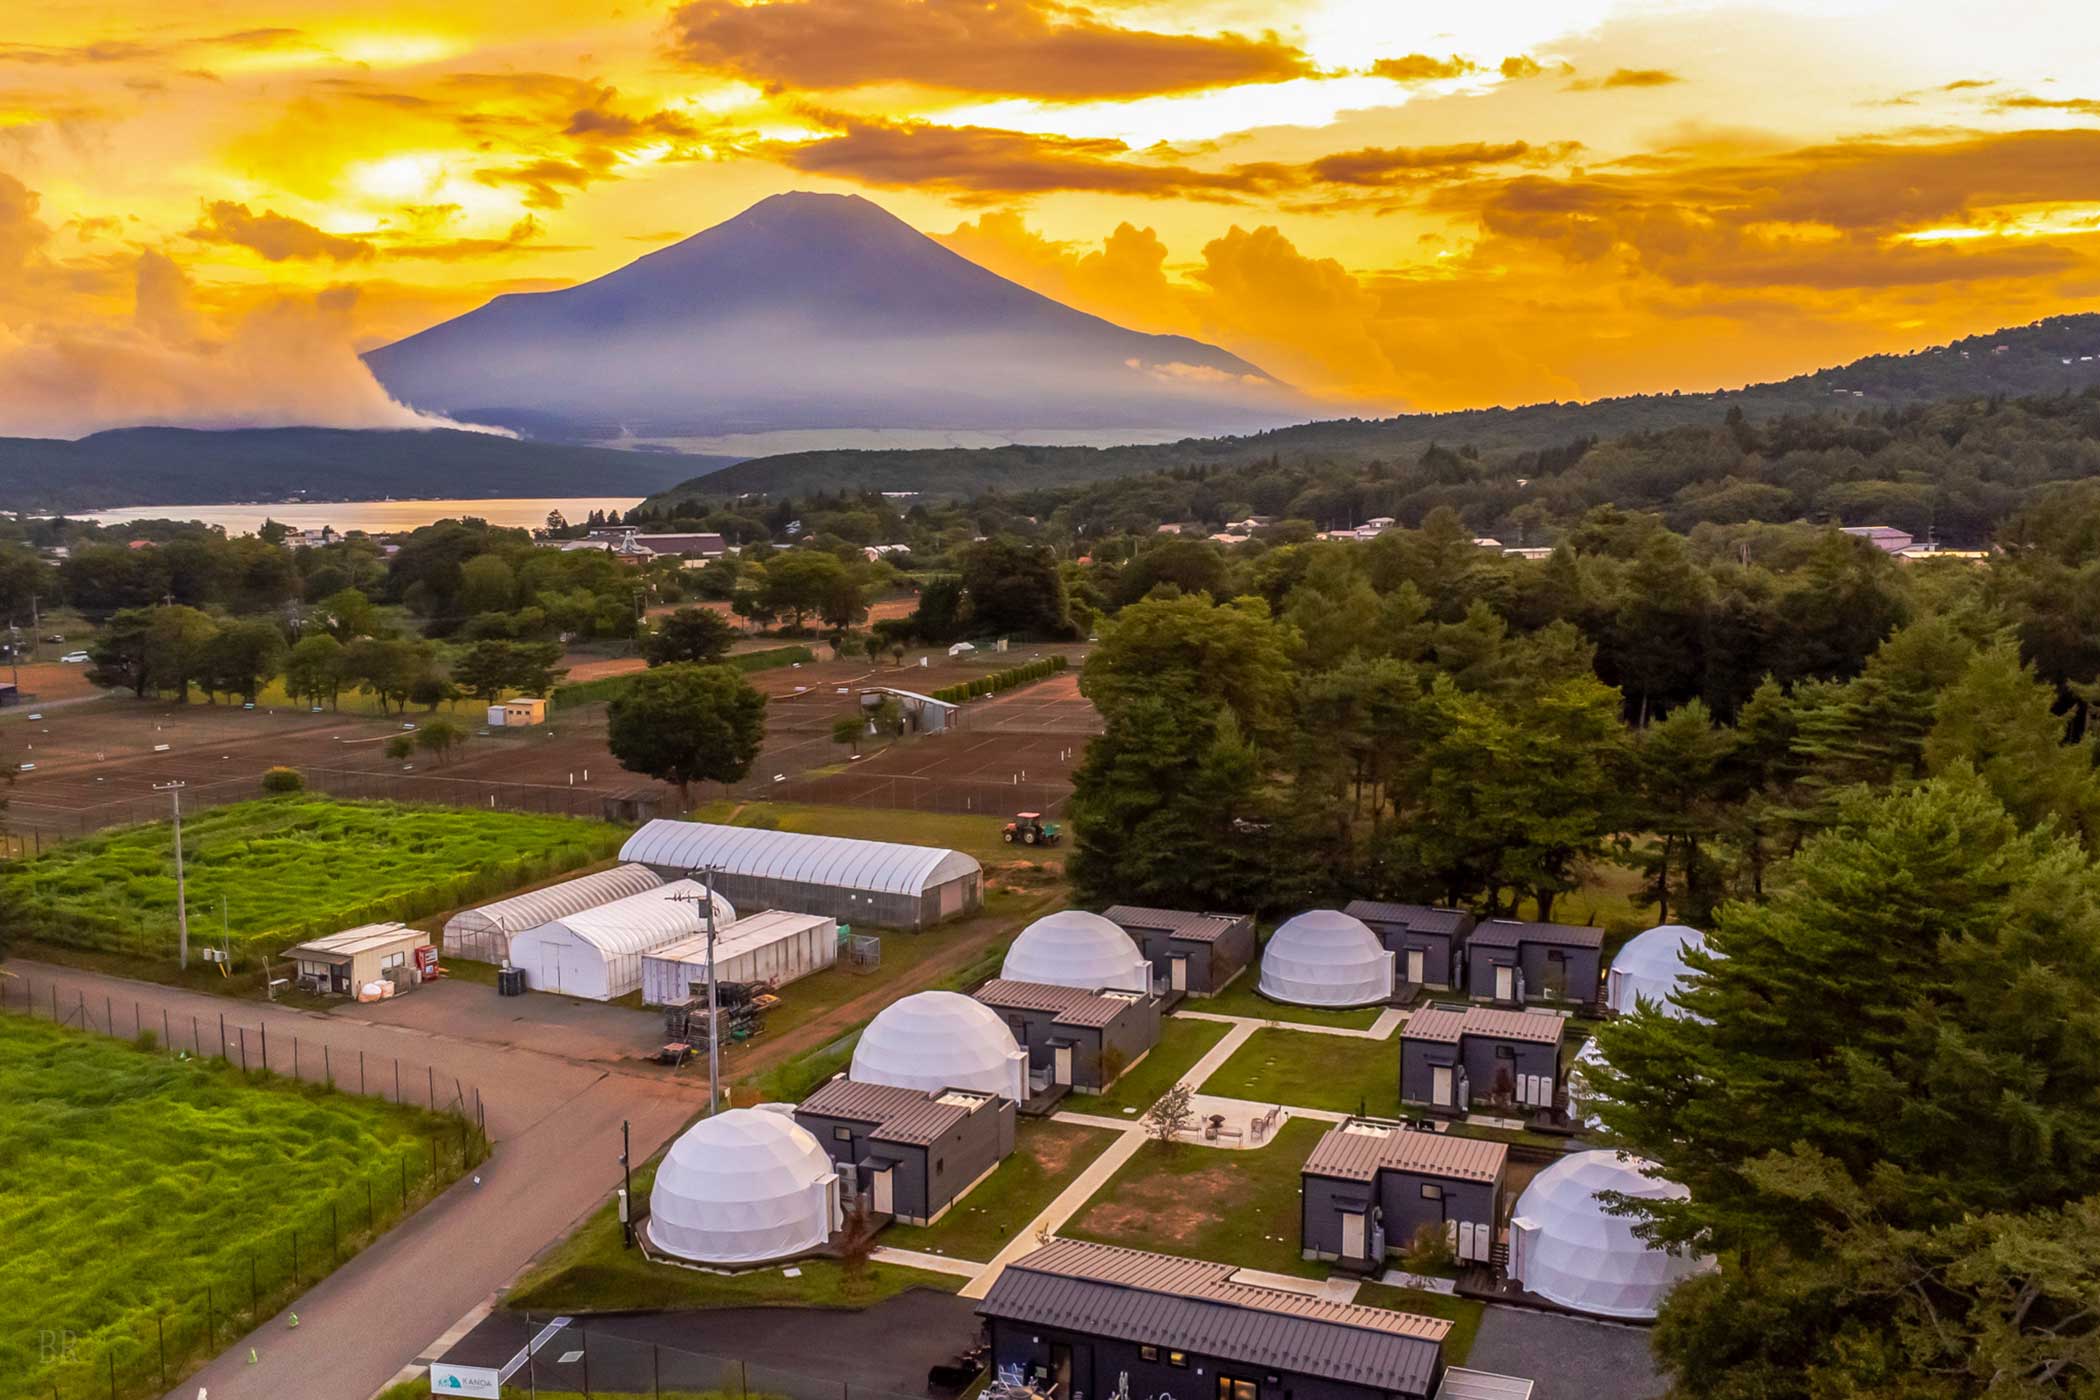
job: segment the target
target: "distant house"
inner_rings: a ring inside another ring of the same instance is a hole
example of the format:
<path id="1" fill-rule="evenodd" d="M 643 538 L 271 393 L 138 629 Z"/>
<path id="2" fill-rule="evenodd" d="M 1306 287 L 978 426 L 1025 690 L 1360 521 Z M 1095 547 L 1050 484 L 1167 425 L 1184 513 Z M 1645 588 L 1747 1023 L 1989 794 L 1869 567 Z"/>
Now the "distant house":
<path id="1" fill-rule="evenodd" d="M 1506 1177 L 1508 1146 L 1499 1142 L 1408 1129 L 1396 1123 L 1354 1117 L 1330 1129 L 1316 1146 L 1301 1171 L 1301 1252 L 1304 1259 L 1337 1262 L 1347 1268 L 1370 1270 L 1381 1266 L 1386 1255 L 1405 1250 L 1425 1227 L 1446 1238 L 1461 1261 L 1489 1261 Z"/>
<path id="2" fill-rule="evenodd" d="M 1868 541 L 1884 552 L 1894 554 L 1910 548 L 1915 544 L 1915 537 L 1910 533 L 1885 525 L 1841 527 L 1842 533 Z"/>
<path id="3" fill-rule="evenodd" d="M 1255 958 L 1256 940 L 1252 915 L 1207 913 L 1118 905 L 1105 910 L 1105 917 L 1118 925 L 1130 936 L 1171 990 L 1205 998 L 1219 992 Z"/>
<path id="4" fill-rule="evenodd" d="M 1477 924 L 1477 918 L 1465 911 L 1428 906 L 1360 900 L 1351 902 L 1343 912 L 1367 924 L 1393 954 L 1402 978 L 1411 986 L 1447 989 L 1457 982 L 1464 944 Z"/>
<path id="5" fill-rule="evenodd" d="M 602 550 L 628 561 L 645 562 L 662 556 L 706 560 L 723 557 L 727 551 L 726 539 L 718 533 L 698 532 L 646 534 L 632 528 L 606 527 L 590 530 L 582 539 L 543 541 L 545 545 L 565 552 L 591 549 Z"/>
<path id="6" fill-rule="evenodd" d="M 1602 975 L 1601 928 L 1509 920 L 1491 920 L 1478 924 L 1465 939 L 1466 992 L 1471 998 L 1521 1006 L 1535 1000 L 1593 1003 L 1598 999 Z"/>
<path id="7" fill-rule="evenodd" d="M 1439 1113 L 1462 1114 L 1477 1106 L 1554 1108 L 1560 1087 L 1559 1062 L 1565 1019 L 1557 1013 L 1438 1005 L 1415 1011 L 1401 1029 L 1401 1103 L 1422 1106 Z"/>

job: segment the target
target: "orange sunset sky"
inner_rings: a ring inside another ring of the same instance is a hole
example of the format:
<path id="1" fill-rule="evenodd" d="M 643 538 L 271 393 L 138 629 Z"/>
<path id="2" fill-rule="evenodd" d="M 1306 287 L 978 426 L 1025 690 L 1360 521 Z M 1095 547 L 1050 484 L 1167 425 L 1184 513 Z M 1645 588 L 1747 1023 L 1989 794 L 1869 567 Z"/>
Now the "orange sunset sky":
<path id="1" fill-rule="evenodd" d="M 353 355 L 499 294 L 583 281 L 789 188 L 863 193 L 958 251 L 1045 293 L 1142 330 L 1186 332 L 1228 347 L 1344 411 L 1377 413 L 1738 384 L 2100 304 L 2100 7 L 2087 3 L 1405 3 L 1401 0 L 710 0 L 609 4 L 578 0 L 11 0 L 0 33 L 0 432 L 69 435 L 126 422 L 396 424 L 415 420 L 378 390 Z"/>

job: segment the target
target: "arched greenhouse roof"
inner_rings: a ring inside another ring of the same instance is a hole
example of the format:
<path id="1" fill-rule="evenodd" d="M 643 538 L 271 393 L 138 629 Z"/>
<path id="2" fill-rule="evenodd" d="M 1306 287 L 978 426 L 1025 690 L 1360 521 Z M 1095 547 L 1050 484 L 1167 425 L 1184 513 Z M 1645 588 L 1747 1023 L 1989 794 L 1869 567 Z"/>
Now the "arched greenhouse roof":
<path id="1" fill-rule="evenodd" d="M 691 870 L 714 866 L 727 875 L 790 881 L 884 894 L 919 895 L 962 876 L 982 872 L 976 859 L 951 849 L 657 818 L 643 825 L 623 846 L 620 859 L 663 868 Z"/>

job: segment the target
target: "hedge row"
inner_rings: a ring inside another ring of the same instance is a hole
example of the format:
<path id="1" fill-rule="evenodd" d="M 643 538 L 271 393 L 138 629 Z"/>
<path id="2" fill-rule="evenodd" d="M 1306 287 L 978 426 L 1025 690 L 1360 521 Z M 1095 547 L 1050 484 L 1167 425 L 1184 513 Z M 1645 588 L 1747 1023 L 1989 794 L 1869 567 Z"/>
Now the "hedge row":
<path id="1" fill-rule="evenodd" d="M 932 698 L 949 703 L 960 704 L 977 697 L 1001 692 L 1048 677 L 1068 668 L 1068 657 L 1056 655 L 983 677 L 940 688 L 931 692 Z"/>
<path id="2" fill-rule="evenodd" d="M 647 672 L 634 672 L 625 674 L 558 686 L 553 691 L 550 698 L 551 706 L 557 709 L 608 701 L 625 689 L 638 676 Z M 745 673 L 775 669 L 794 664 L 815 661 L 814 653 L 806 646 L 794 645 L 729 655 L 719 663 Z"/>

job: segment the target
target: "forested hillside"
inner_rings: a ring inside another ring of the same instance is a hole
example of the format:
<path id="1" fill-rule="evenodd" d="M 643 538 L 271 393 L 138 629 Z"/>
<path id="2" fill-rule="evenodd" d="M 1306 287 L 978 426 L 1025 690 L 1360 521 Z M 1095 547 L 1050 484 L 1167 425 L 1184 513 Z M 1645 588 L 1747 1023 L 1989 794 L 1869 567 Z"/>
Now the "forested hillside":
<path id="1" fill-rule="evenodd" d="M 1177 470 L 1266 464 L 1300 467 L 1384 464 L 1418 459 L 1431 445 L 1472 449 L 1484 461 L 1499 462 L 1580 440 L 1607 440 L 1692 426 L 1719 426 L 1735 410 L 1752 422 L 1843 409 L 1874 413 L 1923 401 L 1964 397 L 2055 395 L 2100 383 L 2100 315 L 2081 313 L 1907 354 L 1876 356 L 1775 383 L 1716 393 L 1669 393 L 1574 403 L 1316 422 L 1254 435 L 1103 449 L 1029 447 L 797 453 L 754 459 L 665 490 L 645 504 L 652 509 L 758 491 L 776 496 L 872 490 L 961 498 L 989 491 L 1017 491 Z"/>

